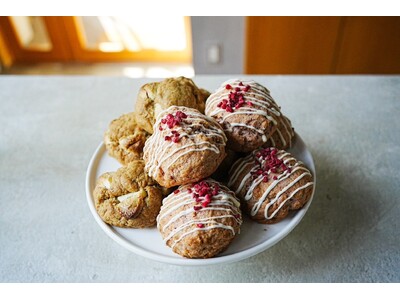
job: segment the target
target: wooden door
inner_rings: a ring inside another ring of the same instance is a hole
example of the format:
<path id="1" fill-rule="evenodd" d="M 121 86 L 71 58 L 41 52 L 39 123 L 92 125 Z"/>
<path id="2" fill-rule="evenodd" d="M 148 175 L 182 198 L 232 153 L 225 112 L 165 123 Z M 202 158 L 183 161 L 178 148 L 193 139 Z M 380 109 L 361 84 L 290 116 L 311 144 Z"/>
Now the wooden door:
<path id="1" fill-rule="evenodd" d="M 400 73 L 400 17 L 343 17 L 343 31 L 341 40 L 339 42 L 337 62 L 335 73 L 342 74 L 346 74 L 359 73 L 363 74 L 367 73 L 386 74 Z"/>
<path id="2" fill-rule="evenodd" d="M 400 17 L 247 17 L 247 26 L 245 69 L 247 74 L 391 74 L 400 74 Z"/>
<path id="3" fill-rule="evenodd" d="M 247 17 L 247 41 L 245 65 L 246 74 L 303 74 L 330 73 L 333 67 L 332 62 L 336 50 L 335 47 L 338 36 L 338 30 L 340 26 L 340 17 Z"/>

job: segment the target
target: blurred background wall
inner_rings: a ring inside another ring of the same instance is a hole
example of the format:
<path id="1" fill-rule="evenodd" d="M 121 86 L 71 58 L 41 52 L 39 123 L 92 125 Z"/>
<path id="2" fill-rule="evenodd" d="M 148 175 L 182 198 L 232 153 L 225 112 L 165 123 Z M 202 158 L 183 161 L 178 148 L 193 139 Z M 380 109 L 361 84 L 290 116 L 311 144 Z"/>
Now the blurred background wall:
<path id="1" fill-rule="evenodd" d="M 183 75 L 189 77 L 195 74 L 392 74 L 400 74 L 400 17 L 212 17 L 167 17 L 156 21 L 140 16 L 128 17 L 26 17 L 0 17 L 0 72 L 10 74 L 81 74 L 124 75 L 134 77 L 163 77 Z"/>
<path id="2" fill-rule="evenodd" d="M 245 17 L 191 17 L 192 27 L 193 53 L 193 66 L 197 74 L 241 74 L 244 72 L 245 38 Z"/>

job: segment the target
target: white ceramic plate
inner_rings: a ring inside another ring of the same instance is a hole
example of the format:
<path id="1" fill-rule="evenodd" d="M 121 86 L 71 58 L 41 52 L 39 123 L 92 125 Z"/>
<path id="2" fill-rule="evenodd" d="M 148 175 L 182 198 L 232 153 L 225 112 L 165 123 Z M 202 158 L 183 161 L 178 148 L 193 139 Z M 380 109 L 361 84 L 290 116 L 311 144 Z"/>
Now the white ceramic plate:
<path id="1" fill-rule="evenodd" d="M 216 257 L 207 259 L 189 259 L 181 257 L 173 252 L 170 248 L 165 245 L 156 227 L 149 229 L 130 229 L 114 227 L 104 223 L 97 213 L 94 204 L 94 200 L 92 194 L 97 178 L 103 173 L 117 170 L 121 165 L 107 154 L 104 144 L 100 144 L 96 150 L 89 164 L 86 176 L 86 191 L 88 203 L 91 211 L 96 221 L 109 237 L 124 247 L 139 255 L 161 262 L 179 265 L 209 265 L 239 261 L 262 252 L 275 244 L 282 239 L 293 230 L 303 217 L 311 204 L 315 189 L 316 177 L 314 162 L 311 153 L 307 150 L 306 146 L 300 137 L 296 135 L 292 148 L 288 150 L 291 153 L 298 159 L 304 162 L 311 171 L 314 176 L 314 182 L 312 195 L 310 201 L 301 210 L 290 213 L 288 217 L 276 224 L 270 225 L 259 224 L 245 218 L 241 228 L 241 232 L 234 240 L 227 250 L 220 254 Z"/>

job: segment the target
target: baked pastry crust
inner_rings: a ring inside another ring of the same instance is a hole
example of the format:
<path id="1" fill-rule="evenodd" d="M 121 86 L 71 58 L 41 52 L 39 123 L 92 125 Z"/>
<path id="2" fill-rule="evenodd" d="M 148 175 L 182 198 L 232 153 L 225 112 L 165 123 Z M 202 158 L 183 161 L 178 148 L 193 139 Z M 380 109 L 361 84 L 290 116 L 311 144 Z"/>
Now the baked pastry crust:
<path id="1" fill-rule="evenodd" d="M 299 161 L 286 151 L 270 147 L 258 150 L 245 157 L 238 160 L 232 167 L 229 180 L 228 185 L 236 194 L 241 201 L 243 211 L 247 213 L 252 219 L 260 223 L 265 223 L 269 224 L 278 222 L 286 217 L 291 210 L 297 210 L 303 207 L 311 198 L 313 186 L 313 177 L 311 173 L 301 161 Z"/>
<path id="2" fill-rule="evenodd" d="M 195 184 L 188 184 L 180 187 L 173 193 L 164 199 L 157 221 L 157 226 L 162 236 L 165 243 L 176 253 L 182 256 L 190 258 L 209 258 L 214 256 L 226 249 L 239 232 L 242 221 L 241 213 L 239 208 L 240 203 L 232 191 L 212 179 L 207 179 Z"/>
<path id="3" fill-rule="evenodd" d="M 292 147 L 292 142 L 295 135 L 295 132 L 290 120 L 285 116 L 281 114 L 277 121 L 278 122 L 276 130 L 274 132 L 263 147 L 274 147 L 278 149 L 284 150 L 288 149 Z"/>
<path id="4" fill-rule="evenodd" d="M 168 192 L 161 187 L 151 178 L 144 172 L 144 162 L 141 160 L 136 160 L 131 162 L 126 166 L 120 168 L 115 172 L 108 172 L 100 176 L 97 182 L 93 193 L 96 210 L 103 221 L 111 225 L 121 227 L 137 228 L 150 227 L 156 225 L 156 218 L 159 212 L 162 202 L 163 196 Z"/>
<path id="5" fill-rule="evenodd" d="M 232 79 L 225 82 L 213 93 L 207 98 L 205 113 L 209 116 L 214 118 L 221 124 L 228 139 L 228 148 L 238 152 L 250 152 L 264 145 L 277 128 L 278 120 L 281 115 L 280 109 L 271 96 L 269 90 L 263 86 L 252 80 L 246 80 Z"/>
<path id="6" fill-rule="evenodd" d="M 134 160 L 141 159 L 143 156 L 143 149 L 145 142 L 150 135 L 144 130 L 137 125 L 134 112 L 125 114 L 112 121 L 104 135 L 104 142 L 109 155 L 118 160 L 123 166 Z"/>
<path id="7" fill-rule="evenodd" d="M 196 109 L 204 114 L 205 102 L 210 93 L 204 89 L 199 89 L 191 79 L 182 76 L 175 78 L 168 78 L 160 82 L 154 82 L 143 85 L 138 94 L 135 109 L 137 116 L 138 125 L 150 133 L 153 133 L 153 127 L 158 113 L 171 106 L 183 106 Z"/>
<path id="8" fill-rule="evenodd" d="M 158 114 L 154 129 L 154 134 L 146 141 L 144 149 L 144 160 L 146 164 L 145 169 L 149 174 L 153 178 L 161 185 L 167 188 L 189 183 L 196 182 L 211 175 L 218 167 L 226 155 L 225 151 L 226 137 L 221 127 L 215 120 L 204 115 L 195 109 L 178 106 L 172 106 Z"/>

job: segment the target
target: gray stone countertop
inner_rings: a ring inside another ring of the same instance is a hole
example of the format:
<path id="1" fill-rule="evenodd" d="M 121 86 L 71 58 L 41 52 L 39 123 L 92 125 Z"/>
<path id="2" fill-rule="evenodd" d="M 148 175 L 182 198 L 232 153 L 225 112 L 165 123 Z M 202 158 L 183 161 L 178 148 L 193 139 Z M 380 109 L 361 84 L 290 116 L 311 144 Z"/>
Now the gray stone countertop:
<path id="1" fill-rule="evenodd" d="M 267 86 L 313 154 L 317 172 L 317 187 L 313 203 L 302 221 L 287 237 L 265 252 L 239 262 L 205 267 L 183 267 L 156 262 L 139 256 L 123 248 L 107 236 L 95 221 L 88 208 L 85 193 L 85 175 L 88 164 L 110 121 L 122 114 L 133 110 L 134 102 L 140 86 L 155 79 L 141 79 L 96 77 L 34 76 L 0 76 L 0 282 L 400 282 L 400 76 L 248 76 Z M 199 86 L 213 91 L 220 83 L 236 75 L 198 76 L 193 79 Z"/>

